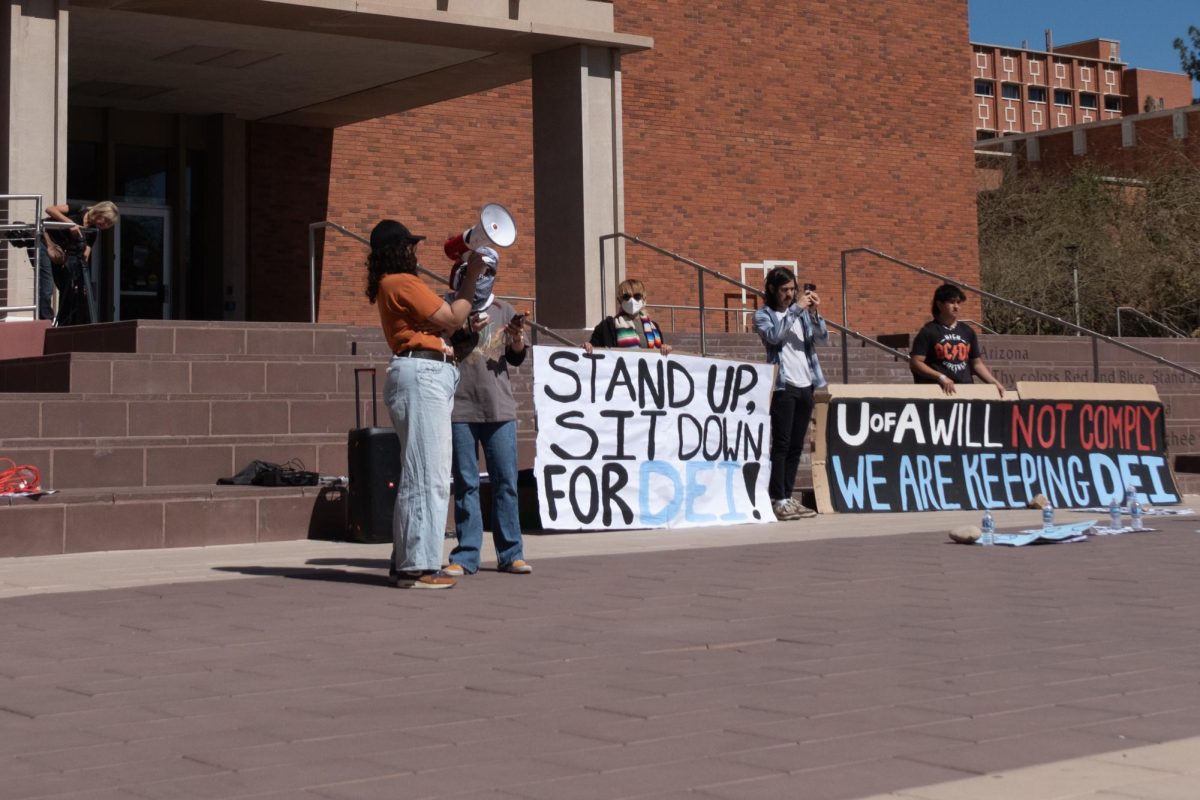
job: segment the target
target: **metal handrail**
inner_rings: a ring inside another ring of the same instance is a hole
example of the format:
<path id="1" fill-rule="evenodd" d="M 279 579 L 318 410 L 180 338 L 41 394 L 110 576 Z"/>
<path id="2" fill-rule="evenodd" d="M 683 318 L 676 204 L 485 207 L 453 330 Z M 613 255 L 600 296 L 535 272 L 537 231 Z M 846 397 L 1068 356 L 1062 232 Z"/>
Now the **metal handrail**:
<path id="1" fill-rule="evenodd" d="M 329 228 L 348 236 L 369 247 L 369 239 L 354 232 L 337 223 L 327 220 L 318 222 L 310 223 L 308 227 L 309 248 L 310 286 L 310 322 L 317 323 L 316 300 L 316 230 Z M 516 297 L 510 298 L 498 295 L 502 299 L 530 300 L 533 304 L 530 317 L 526 317 L 526 322 L 535 332 L 543 334 L 563 344 L 574 347 L 579 345 L 560 335 L 548 327 L 536 322 L 536 298 Z M 440 283 L 449 285 L 449 279 L 418 265 L 417 269 L 422 274 Z M 533 344 L 537 344 L 535 335 L 532 339 Z"/>
<path id="2" fill-rule="evenodd" d="M 731 314 L 741 316 L 751 313 L 750 309 L 744 308 L 716 307 L 711 309 L 707 309 L 697 305 L 669 304 L 649 303 L 646 308 L 657 310 L 670 310 L 670 330 L 674 332 L 676 323 L 675 311 L 694 311 L 704 313 L 712 312 L 727 315 Z"/>
<path id="3" fill-rule="evenodd" d="M 1171 326 L 1158 320 L 1143 312 L 1135 308 L 1127 306 L 1118 306 L 1116 309 L 1116 321 L 1117 337 L 1121 337 L 1121 312 L 1123 311 L 1132 313 L 1172 333 L 1173 336 L 1181 338 L 1189 338 L 1186 334 Z"/>
<path id="4" fill-rule="evenodd" d="M 762 290 L 726 275 L 710 267 L 624 232 L 619 232 L 600 236 L 600 256 L 601 292 L 604 293 L 604 244 L 606 240 L 621 238 L 667 256 L 696 270 L 698 285 L 698 299 L 700 312 L 700 348 L 702 356 L 707 356 L 706 343 L 703 278 L 705 274 L 734 286 L 764 297 Z M 843 325 L 825 319 L 826 325 L 833 328 L 842 334 L 842 348 L 845 355 L 847 346 L 847 336 L 855 338 L 864 344 L 886 352 L 896 358 L 907 362 L 909 358 L 907 354 L 883 344 L 868 336 Z M 843 357 L 843 382 L 849 383 L 848 357 Z"/>
<path id="5" fill-rule="evenodd" d="M 1032 308 L 963 282 L 869 247 L 859 247 L 841 251 L 841 281 L 843 320 L 848 320 L 847 267 L 847 256 L 858 253 L 867 253 L 917 273 L 955 285 L 998 303 L 1014 308 L 1038 318 L 1056 323 L 1092 338 L 1093 376 L 1095 381 L 1100 382 L 1099 353 L 1099 342 L 1104 342 L 1146 358 L 1168 367 L 1200 379 L 1200 372 L 1111 337 Z M 848 351 L 843 340 L 843 370 L 848 369 Z"/>
<path id="6" fill-rule="evenodd" d="M 999 332 L 978 321 L 970 319 L 960 319 L 960 321 L 966 324 L 973 325 L 979 328 L 984 332 L 995 335 L 1001 335 Z"/>
<path id="7" fill-rule="evenodd" d="M 33 288 L 33 304 L 26 306 L 0 306 L 0 313 L 31 311 L 36 319 L 37 315 L 39 291 L 41 248 L 36 245 L 36 241 L 41 238 L 43 227 L 43 194 L 1 194 L 0 201 L 7 202 L 11 201 L 32 200 L 35 204 L 34 221 L 30 223 L 14 224 L 6 224 L 1 227 L 5 230 L 18 230 L 30 228 L 34 230 L 35 246 L 31 249 L 35 252 L 33 264 L 34 273 Z"/>

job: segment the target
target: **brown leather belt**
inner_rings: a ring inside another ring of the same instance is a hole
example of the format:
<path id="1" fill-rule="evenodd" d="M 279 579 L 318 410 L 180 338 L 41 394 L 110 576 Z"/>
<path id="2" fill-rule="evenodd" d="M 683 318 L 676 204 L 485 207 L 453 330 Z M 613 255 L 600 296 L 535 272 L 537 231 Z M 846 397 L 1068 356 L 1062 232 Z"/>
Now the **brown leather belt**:
<path id="1" fill-rule="evenodd" d="M 406 357 L 433 360 L 454 364 L 456 360 L 453 355 L 447 355 L 442 352 L 425 349 L 411 349 L 394 354 L 398 357 Z"/>

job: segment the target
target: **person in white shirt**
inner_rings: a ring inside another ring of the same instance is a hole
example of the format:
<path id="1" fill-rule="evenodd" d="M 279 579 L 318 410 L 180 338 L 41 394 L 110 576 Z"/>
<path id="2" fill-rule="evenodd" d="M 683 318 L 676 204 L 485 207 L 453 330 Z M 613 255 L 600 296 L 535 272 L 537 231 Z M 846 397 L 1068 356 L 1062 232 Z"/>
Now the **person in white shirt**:
<path id="1" fill-rule="evenodd" d="M 826 385 L 815 350 L 816 341 L 826 341 L 828 334 L 825 323 L 817 311 L 820 301 L 815 285 L 806 283 L 803 293 L 798 294 L 795 276 L 788 268 L 776 267 L 766 277 L 764 292 L 766 305 L 754 314 L 755 328 L 766 348 L 767 362 L 778 366 L 776 383 L 771 399 L 771 473 L 768 489 L 776 519 L 789 520 L 815 516 L 816 512 L 805 507 L 792 497 L 798 468 L 803 454 L 805 438 L 814 407 L 813 391 Z"/>

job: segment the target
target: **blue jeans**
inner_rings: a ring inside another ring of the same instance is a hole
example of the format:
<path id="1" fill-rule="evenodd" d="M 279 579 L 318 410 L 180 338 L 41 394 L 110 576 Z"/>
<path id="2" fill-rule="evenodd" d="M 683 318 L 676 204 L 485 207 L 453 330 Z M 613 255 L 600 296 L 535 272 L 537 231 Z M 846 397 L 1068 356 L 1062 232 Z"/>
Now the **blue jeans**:
<path id="1" fill-rule="evenodd" d="M 459 564 L 468 574 L 479 570 L 483 532 L 479 493 L 480 479 L 478 449 L 482 445 L 491 488 L 493 516 L 492 534 L 498 565 L 505 566 L 524 558 L 517 499 L 517 473 L 516 420 L 503 422 L 485 423 L 453 423 L 453 465 L 455 516 L 458 543 L 450 555 L 450 563 Z"/>
<path id="2" fill-rule="evenodd" d="M 400 445 L 400 471 L 393 517 L 393 539 L 392 569 L 398 571 L 437 570 L 441 568 L 450 488 L 451 456 L 451 416 L 458 379 L 458 367 L 441 361 L 394 357 L 388 366 L 384 396 Z"/>
<path id="3" fill-rule="evenodd" d="M 38 276 L 37 309 L 37 320 L 54 320 L 53 297 L 55 287 L 52 266 L 47 248 L 44 241 L 38 241 L 36 253 L 32 247 L 26 250 L 32 266 L 36 256 L 40 259 L 36 268 Z"/>

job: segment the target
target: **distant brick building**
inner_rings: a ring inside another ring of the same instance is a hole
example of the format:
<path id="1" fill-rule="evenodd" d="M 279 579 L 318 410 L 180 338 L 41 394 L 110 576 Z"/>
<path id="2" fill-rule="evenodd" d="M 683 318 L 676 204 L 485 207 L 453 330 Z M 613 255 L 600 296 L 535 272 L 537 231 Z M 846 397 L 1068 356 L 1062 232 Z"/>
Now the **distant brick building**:
<path id="1" fill-rule="evenodd" d="M 975 138 L 982 140 L 1017 133 L 1040 131 L 1114 119 L 1146 111 L 1186 106 L 1192 103 L 1192 81 L 1186 74 L 1129 68 L 1120 58 L 1120 42 L 1107 38 L 1056 46 L 1049 42 L 1045 51 L 972 42 Z"/>
<path id="2" fill-rule="evenodd" d="M 1200 104 L 1187 107 L 1149 112 L 1110 121 L 1077 126 L 1066 129 L 1010 135 L 998 140 L 979 142 L 978 150 L 1007 154 L 1006 158 L 980 157 L 979 184 L 981 188 L 995 188 L 1004 173 L 1011 171 L 1034 170 L 1050 173 L 1067 173 L 1083 166 L 1091 167 L 1110 177 L 1121 179 L 1135 179 L 1184 164 L 1200 169 Z"/>

